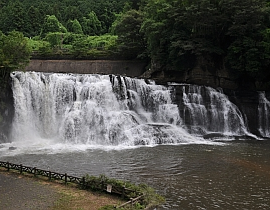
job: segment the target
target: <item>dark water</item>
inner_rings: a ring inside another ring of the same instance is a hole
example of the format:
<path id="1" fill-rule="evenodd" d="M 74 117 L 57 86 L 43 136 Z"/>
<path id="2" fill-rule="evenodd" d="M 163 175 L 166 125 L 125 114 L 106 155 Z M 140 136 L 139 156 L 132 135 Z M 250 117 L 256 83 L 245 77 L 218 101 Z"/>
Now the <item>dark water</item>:
<path id="1" fill-rule="evenodd" d="M 270 141 L 235 141 L 222 144 L 212 145 L 204 145 L 200 144 L 190 145 L 163 145 L 152 147 L 141 147 L 130 149 L 112 150 L 90 149 L 83 151 L 64 152 L 55 154 L 50 154 L 46 151 L 29 154 L 23 154 L 12 156 L 8 156 L 0 155 L 2 161 L 8 161 L 29 166 L 33 166 L 58 172 L 67 173 L 71 175 L 81 176 L 86 174 L 95 175 L 104 174 L 112 178 L 122 179 L 131 181 L 135 183 L 146 183 L 153 187 L 162 195 L 166 197 L 166 203 L 158 209 L 270 209 Z"/>

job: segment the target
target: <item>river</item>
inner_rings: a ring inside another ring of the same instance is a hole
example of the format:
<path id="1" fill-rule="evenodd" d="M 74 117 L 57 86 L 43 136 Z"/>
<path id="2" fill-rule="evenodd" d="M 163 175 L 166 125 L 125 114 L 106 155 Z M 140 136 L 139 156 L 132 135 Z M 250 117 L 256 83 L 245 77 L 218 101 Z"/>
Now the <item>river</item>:
<path id="1" fill-rule="evenodd" d="M 270 161 L 269 157 L 270 141 L 230 141 L 218 142 L 211 144 L 186 144 L 174 145 L 142 146 L 131 148 L 96 148 L 77 146 L 72 147 L 65 145 L 55 145 L 50 148 L 40 148 L 35 150 L 20 152 L 13 150 L 5 150 L 6 153 L 0 150 L 1 154 L 1 160 L 19 164 L 47 169 L 57 172 L 66 173 L 77 176 L 82 176 L 86 174 L 99 176 L 97 175 L 103 174 L 111 178 L 128 180 L 134 183 L 146 183 L 156 189 L 159 194 L 163 195 L 166 199 L 166 203 L 157 209 L 270 209 Z"/>

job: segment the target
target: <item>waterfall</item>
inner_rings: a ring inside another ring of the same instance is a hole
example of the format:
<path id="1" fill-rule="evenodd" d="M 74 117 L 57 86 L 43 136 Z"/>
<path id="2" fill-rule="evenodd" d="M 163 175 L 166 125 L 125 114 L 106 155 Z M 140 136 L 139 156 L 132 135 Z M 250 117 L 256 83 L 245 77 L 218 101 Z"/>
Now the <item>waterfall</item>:
<path id="1" fill-rule="evenodd" d="M 196 139 L 186 132 L 183 128 L 177 105 L 173 103 L 171 95 L 172 89 L 161 85 L 157 85 L 152 81 L 146 82 L 145 80 L 111 75 L 87 75 L 65 74 L 51 74 L 31 72 L 15 72 L 11 74 L 13 89 L 15 112 L 13 123 L 12 137 L 13 141 L 35 141 L 35 139 L 53 139 L 59 142 L 77 144 L 106 145 L 136 145 L 171 144 L 194 141 Z"/>
<path id="2" fill-rule="evenodd" d="M 266 98 L 265 93 L 266 92 L 259 92 L 259 99 L 258 114 L 259 130 L 260 134 L 264 137 L 270 137 L 270 115 L 269 117 L 270 109 L 270 101 Z"/>
<path id="3" fill-rule="evenodd" d="M 202 135 L 210 133 L 221 133 L 228 136 L 234 136 L 251 135 L 248 130 L 241 112 L 239 110 L 236 105 L 231 102 L 230 101 L 227 96 L 220 91 L 214 89 L 210 87 L 198 86 L 197 85 L 179 84 L 181 94 L 181 111 L 182 109 L 181 116 L 183 120 L 189 129 L 191 133 Z"/>
<path id="4" fill-rule="evenodd" d="M 192 143 L 207 143 L 202 137 L 209 135 L 221 133 L 223 138 L 247 135 L 252 136 L 249 132 L 241 112 L 221 91 L 208 87 L 183 84 L 171 84 L 167 86 L 157 85 L 154 81 L 111 75 L 88 75 L 33 72 L 13 72 L 11 75 L 15 109 L 11 136 L 12 142 L 31 142 L 47 142 L 51 141 L 66 145 L 86 145 L 127 146 L 146 145 Z"/>

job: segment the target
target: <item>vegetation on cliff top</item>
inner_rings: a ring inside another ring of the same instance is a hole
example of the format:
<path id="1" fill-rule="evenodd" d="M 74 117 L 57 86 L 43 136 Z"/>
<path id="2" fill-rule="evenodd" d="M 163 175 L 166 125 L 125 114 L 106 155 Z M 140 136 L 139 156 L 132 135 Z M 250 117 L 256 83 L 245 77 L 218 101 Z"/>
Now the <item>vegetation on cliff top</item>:
<path id="1" fill-rule="evenodd" d="M 65 0 L 60 2 L 55 0 L 38 1 L 23 0 L 19 1 L 1 0 L 0 5 L 0 29 L 5 35 L 13 30 L 22 32 L 28 38 L 34 52 L 32 56 L 48 58 L 62 58 L 93 59 L 100 58 L 117 59 L 122 58 L 126 59 L 143 58 L 158 64 L 164 70 L 185 71 L 194 67 L 200 60 L 200 64 L 212 69 L 225 68 L 231 70 L 232 75 L 235 79 L 244 78 L 249 78 L 266 83 L 270 81 L 270 72 L 268 71 L 270 63 L 270 23 L 269 19 L 270 11 L 270 0 L 255 0 L 249 1 L 227 0 L 123 0 L 116 1 L 106 0 L 97 1 L 91 0 L 76 1 L 72 0 Z"/>

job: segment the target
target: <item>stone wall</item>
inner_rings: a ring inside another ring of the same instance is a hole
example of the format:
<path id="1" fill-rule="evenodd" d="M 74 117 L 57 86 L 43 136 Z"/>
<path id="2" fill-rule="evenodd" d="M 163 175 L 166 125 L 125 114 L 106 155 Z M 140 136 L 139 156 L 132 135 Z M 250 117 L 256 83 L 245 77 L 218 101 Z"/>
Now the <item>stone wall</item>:
<path id="1" fill-rule="evenodd" d="M 146 62 L 133 60 L 31 60 L 29 64 L 25 69 L 25 71 L 51 72 L 54 73 L 67 73 L 90 74 L 110 74 L 127 76 L 132 77 L 138 77 L 144 73 L 146 65 Z"/>

